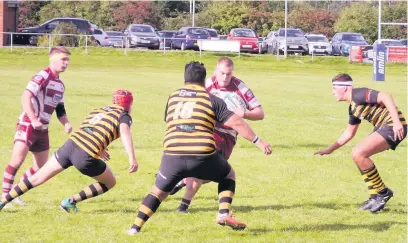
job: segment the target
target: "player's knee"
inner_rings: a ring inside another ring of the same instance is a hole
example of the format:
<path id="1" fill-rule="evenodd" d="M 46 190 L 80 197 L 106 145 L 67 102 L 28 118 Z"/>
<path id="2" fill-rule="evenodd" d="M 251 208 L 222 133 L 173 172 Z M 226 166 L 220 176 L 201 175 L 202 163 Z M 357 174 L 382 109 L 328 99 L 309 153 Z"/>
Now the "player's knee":
<path id="1" fill-rule="evenodd" d="M 353 148 L 352 151 L 352 158 L 355 163 L 360 163 L 365 157 L 364 153 L 361 149 L 357 148 Z"/>
<path id="2" fill-rule="evenodd" d="M 226 177 L 228 179 L 235 180 L 236 179 L 235 172 L 233 168 L 232 167 L 229 173 Z"/>
<path id="3" fill-rule="evenodd" d="M 111 189 L 116 185 L 116 178 L 113 176 L 107 186 L 110 190 Z"/>

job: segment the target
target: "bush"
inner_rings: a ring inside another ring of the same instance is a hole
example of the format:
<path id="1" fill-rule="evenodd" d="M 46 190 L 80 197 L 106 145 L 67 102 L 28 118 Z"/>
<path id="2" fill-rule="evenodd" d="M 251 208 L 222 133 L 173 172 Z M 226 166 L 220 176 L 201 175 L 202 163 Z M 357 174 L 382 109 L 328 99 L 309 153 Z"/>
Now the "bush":
<path id="1" fill-rule="evenodd" d="M 72 47 L 85 46 L 86 42 L 86 36 L 78 36 L 83 34 L 78 30 L 76 26 L 70 23 L 59 23 L 51 33 L 52 35 L 52 41 L 51 46 L 63 46 Z M 39 36 L 38 41 L 38 46 L 46 47 L 49 46 L 49 35 Z M 96 40 L 92 37 L 88 37 L 87 45 L 96 45 Z M 67 35 L 60 36 L 57 34 L 72 34 L 72 36 L 65 36 Z"/>

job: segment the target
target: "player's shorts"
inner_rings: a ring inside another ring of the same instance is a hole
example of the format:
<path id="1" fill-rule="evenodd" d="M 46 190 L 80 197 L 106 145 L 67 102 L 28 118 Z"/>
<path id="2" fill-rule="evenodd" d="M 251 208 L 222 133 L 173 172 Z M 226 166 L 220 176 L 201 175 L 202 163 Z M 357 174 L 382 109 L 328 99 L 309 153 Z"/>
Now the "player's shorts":
<path id="1" fill-rule="evenodd" d="M 216 147 L 217 149 L 222 155 L 226 160 L 228 160 L 232 153 L 233 149 L 236 144 L 236 137 L 216 130 L 214 130 L 214 139 L 216 143 Z"/>
<path id="2" fill-rule="evenodd" d="M 14 139 L 14 143 L 17 142 L 21 142 L 25 143 L 29 147 L 29 151 L 34 152 L 41 152 L 49 150 L 50 146 L 49 145 L 49 139 L 48 130 L 36 130 L 32 127 L 30 123 L 26 123 L 28 124 L 17 124 L 16 131 Z"/>
<path id="3" fill-rule="evenodd" d="M 385 125 L 374 131 L 377 132 L 387 141 L 387 142 L 390 147 L 390 149 L 395 150 L 398 145 L 407 135 L 407 125 L 403 125 L 404 133 L 404 138 L 401 140 L 398 139 L 394 140 L 394 134 L 393 127 L 392 127 Z"/>
<path id="4" fill-rule="evenodd" d="M 156 186 L 161 190 L 165 192 L 170 192 L 178 182 L 182 180 L 183 178 L 192 177 L 204 180 L 208 180 L 218 182 L 227 176 L 231 172 L 231 167 L 225 158 L 218 153 L 212 155 L 203 157 L 201 156 L 179 156 L 163 154 L 160 169 L 156 176 Z"/>
<path id="5" fill-rule="evenodd" d="M 77 169 L 83 174 L 92 177 L 99 176 L 105 171 L 107 166 L 105 162 L 99 159 L 94 158 L 87 153 L 77 145 L 70 139 L 68 139 L 63 146 L 58 149 L 54 155 L 61 166 L 65 169 L 73 165 Z"/>

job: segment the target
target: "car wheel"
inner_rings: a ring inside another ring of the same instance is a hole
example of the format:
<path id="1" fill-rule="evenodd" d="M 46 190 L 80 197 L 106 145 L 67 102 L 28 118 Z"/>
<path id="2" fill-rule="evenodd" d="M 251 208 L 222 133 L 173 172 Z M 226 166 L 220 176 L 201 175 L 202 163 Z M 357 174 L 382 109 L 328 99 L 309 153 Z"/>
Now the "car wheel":
<path id="1" fill-rule="evenodd" d="M 186 47 L 185 46 L 185 42 L 182 42 L 181 44 L 181 48 L 179 48 L 183 51 L 184 51 Z"/>
<path id="2" fill-rule="evenodd" d="M 32 45 L 37 45 L 37 36 L 30 36 L 29 39 L 29 44 Z"/>

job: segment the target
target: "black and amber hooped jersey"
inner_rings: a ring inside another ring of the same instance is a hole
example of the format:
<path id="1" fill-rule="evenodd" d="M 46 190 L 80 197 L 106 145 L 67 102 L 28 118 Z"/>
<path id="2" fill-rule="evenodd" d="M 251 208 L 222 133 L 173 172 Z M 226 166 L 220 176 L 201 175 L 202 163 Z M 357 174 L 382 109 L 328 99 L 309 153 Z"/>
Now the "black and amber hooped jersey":
<path id="1" fill-rule="evenodd" d="M 354 125 L 361 123 L 361 119 L 365 119 L 373 125 L 375 130 L 379 129 L 382 125 L 393 126 L 392 118 L 388 110 L 384 104 L 378 104 L 377 99 L 379 91 L 374 90 L 366 88 L 354 88 L 352 91 L 352 96 L 351 103 L 349 107 L 349 124 Z M 408 124 L 401 112 L 397 107 L 399 118 L 402 124 Z"/>
<path id="2" fill-rule="evenodd" d="M 95 158 L 99 158 L 99 153 L 109 146 L 114 140 L 120 137 L 120 133 L 119 128 L 121 123 L 125 123 L 130 126 L 132 121 L 130 115 L 125 111 L 123 107 L 116 105 L 111 105 L 92 111 L 85 119 L 81 125 L 79 130 L 70 136 L 70 139 L 91 156 Z"/>
<path id="3" fill-rule="evenodd" d="M 216 122 L 225 123 L 234 113 L 229 111 L 224 101 L 217 97 L 207 92 L 204 87 L 196 85 L 187 85 L 182 88 L 177 90 L 171 94 L 168 100 L 165 113 L 166 131 L 163 144 L 165 153 L 169 155 L 180 155 L 207 156 L 215 153 L 216 149 L 215 142 L 213 136 L 214 127 Z"/>

